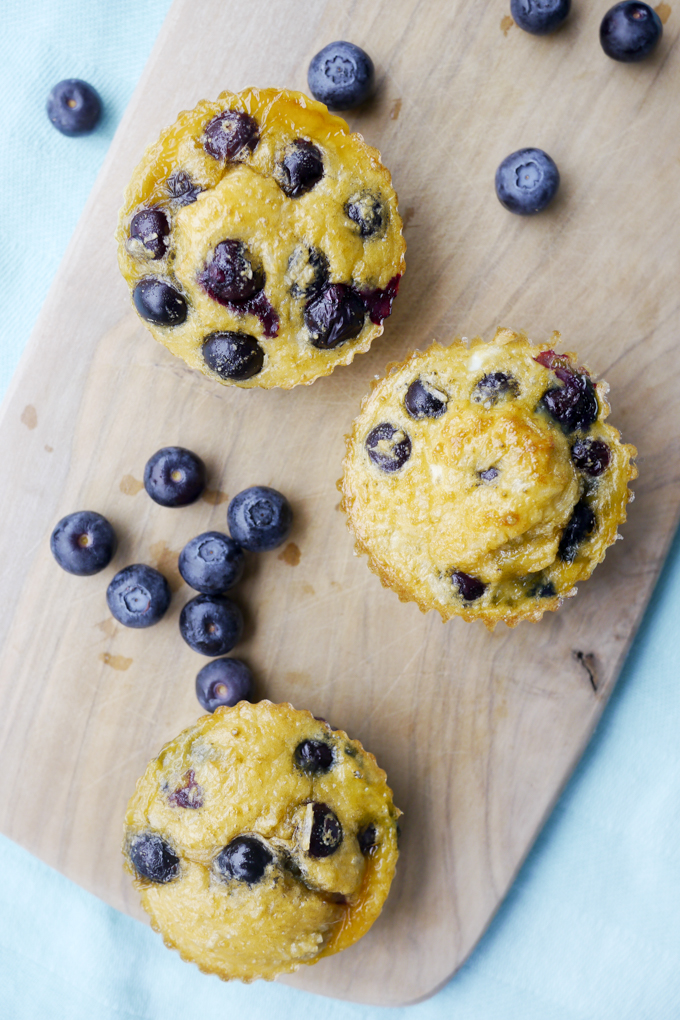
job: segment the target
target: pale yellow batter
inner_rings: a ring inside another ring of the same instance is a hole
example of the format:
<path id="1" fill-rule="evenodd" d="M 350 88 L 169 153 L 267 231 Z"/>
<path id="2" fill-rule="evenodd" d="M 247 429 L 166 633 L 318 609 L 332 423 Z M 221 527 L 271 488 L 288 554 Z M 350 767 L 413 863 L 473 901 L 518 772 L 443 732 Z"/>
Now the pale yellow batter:
<path id="1" fill-rule="evenodd" d="M 340 951 L 359 939 L 377 918 L 389 890 L 397 862 L 397 817 L 385 774 L 360 744 L 304 711 L 264 701 L 216 710 L 166 745 L 141 778 L 126 811 L 124 854 L 145 908 L 168 946 L 178 949 L 183 958 L 224 979 L 271 978 Z M 220 855 L 246 837 L 260 849 L 267 866 L 251 881 L 224 874 Z M 162 846 L 171 866 L 149 878 L 139 874 L 139 850 L 152 841 Z M 316 771 L 300 753 L 309 743 L 324 760 Z"/>
<path id="2" fill-rule="evenodd" d="M 537 619 L 575 593 L 575 583 L 588 577 L 615 539 L 631 494 L 626 486 L 638 473 L 631 461 L 636 448 L 621 443 L 618 431 L 604 421 L 609 412 L 604 381 L 591 386 L 587 369 L 579 368 L 575 355 L 540 355 L 556 348 L 560 335 L 555 333 L 548 344 L 532 347 L 525 335 L 499 329 L 493 343 L 455 341 L 447 348 L 436 343 L 392 369 L 365 400 L 348 439 L 342 484 L 343 504 L 360 551 L 368 554 L 370 568 L 405 601 L 416 601 L 422 610 L 437 609 L 445 620 L 457 614 L 467 620 L 482 619 L 489 627 L 501 620 L 512 626 L 522 619 Z M 550 414 L 543 403 L 545 392 L 559 390 L 563 383 L 554 370 L 578 375 L 591 395 L 593 420 L 570 429 Z"/>

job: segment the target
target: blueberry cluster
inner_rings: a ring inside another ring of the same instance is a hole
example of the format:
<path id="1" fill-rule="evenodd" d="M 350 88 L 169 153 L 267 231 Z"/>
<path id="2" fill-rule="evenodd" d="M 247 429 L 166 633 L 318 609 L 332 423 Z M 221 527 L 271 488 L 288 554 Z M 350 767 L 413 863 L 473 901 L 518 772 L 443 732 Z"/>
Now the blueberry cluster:
<path id="1" fill-rule="evenodd" d="M 505 208 L 518 215 L 532 215 L 545 209 L 557 193 L 561 178 L 556 164 L 546 152 L 537 148 L 523 148 L 507 156 L 498 167 L 495 178 L 495 186 L 498 199 Z M 613 7 L 605 14 L 600 27 L 600 43 L 607 56 L 621 62 L 637 62 L 650 55 L 661 39 L 663 26 L 658 14 L 649 6 L 636 0 L 624 0 Z M 561 26 L 570 12 L 571 0 L 510 0 L 510 11 L 515 23 L 523 30 L 534 35 L 547 35 Z"/>
<path id="2" fill-rule="evenodd" d="M 227 515 L 230 534 L 208 530 L 191 539 L 180 552 L 178 566 L 182 578 L 199 593 L 183 606 L 178 627 L 183 638 L 194 651 L 214 659 L 196 676 L 196 695 L 202 707 L 211 712 L 221 705 L 234 705 L 252 695 L 252 677 L 248 666 L 236 659 L 224 658 L 242 638 L 243 618 L 240 607 L 225 594 L 236 585 L 243 575 L 246 551 L 259 552 L 273 549 L 286 539 L 292 526 L 292 509 L 286 497 L 272 487 L 253 486 L 237 494 L 229 503 Z M 57 563 L 68 572 L 82 576 L 93 575 L 108 566 L 118 546 L 113 526 L 100 514 L 83 510 L 60 519 L 51 535 L 50 546 Z M 133 629 L 146 628 L 158 622 L 165 614 L 172 598 L 167 579 L 155 568 L 138 562 L 118 571 L 105 592 L 109 610 L 118 622 Z M 203 460 L 191 451 L 177 446 L 160 449 L 146 462 L 143 486 L 152 500 L 165 508 L 183 507 L 196 501 L 204 491 L 207 473 Z"/>

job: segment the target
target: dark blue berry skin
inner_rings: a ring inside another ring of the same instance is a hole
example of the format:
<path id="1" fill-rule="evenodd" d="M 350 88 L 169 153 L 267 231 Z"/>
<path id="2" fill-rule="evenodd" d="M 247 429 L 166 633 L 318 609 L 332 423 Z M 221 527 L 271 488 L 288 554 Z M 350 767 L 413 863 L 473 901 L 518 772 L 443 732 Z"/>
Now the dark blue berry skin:
<path id="1" fill-rule="evenodd" d="M 311 190 L 323 176 L 324 172 L 323 160 L 320 150 L 310 142 L 304 139 L 297 139 L 283 159 L 281 165 L 282 174 L 280 181 L 281 188 L 288 197 L 296 198 Z"/>
<path id="2" fill-rule="evenodd" d="M 212 713 L 220 706 L 233 707 L 241 701 L 251 701 L 253 691 L 251 671 L 246 664 L 236 658 L 219 658 L 208 663 L 198 673 L 196 679 L 196 695 L 199 702 L 205 710 Z"/>
<path id="3" fill-rule="evenodd" d="M 304 311 L 304 320 L 310 335 L 312 345 L 321 350 L 333 349 L 350 339 L 356 338 L 362 331 L 365 320 L 366 307 L 360 295 L 349 286 L 337 283 L 329 285 L 311 299 L 306 305 Z"/>
<path id="4" fill-rule="evenodd" d="M 367 453 L 372 462 L 381 470 L 388 473 L 393 473 L 400 469 L 410 458 L 412 447 L 410 438 L 403 430 L 389 423 L 385 422 L 376 426 L 368 435 L 365 442 Z"/>
<path id="5" fill-rule="evenodd" d="M 49 119 L 56 129 L 66 136 L 74 137 L 89 133 L 96 127 L 101 115 L 101 100 L 95 89 L 87 83 L 78 79 L 69 79 L 60 82 L 52 89 L 48 97 L 46 109 Z"/>
<path id="6" fill-rule="evenodd" d="M 614 5 L 605 15 L 600 25 L 600 41 L 605 54 L 615 60 L 622 62 L 637 62 L 647 57 L 654 49 L 662 37 L 663 25 L 657 13 L 647 4 L 627 1 Z"/>
<path id="7" fill-rule="evenodd" d="M 274 855 L 264 844 L 261 840 L 253 836 L 243 835 L 235 838 L 222 850 L 215 860 L 215 865 L 219 873 L 226 879 L 233 879 L 252 885 L 260 881 L 264 875 L 266 868 L 274 860 Z"/>
<path id="8" fill-rule="evenodd" d="M 135 287 L 133 291 L 133 302 L 138 313 L 143 320 L 156 325 L 169 326 L 181 325 L 187 319 L 187 304 L 183 296 L 174 288 L 162 279 L 150 277 L 141 280 Z"/>
<path id="9" fill-rule="evenodd" d="M 501 397 L 508 395 L 515 397 L 519 395 L 519 385 L 513 377 L 503 372 L 495 372 L 484 375 L 477 383 L 472 394 L 472 399 L 479 403 L 495 405 Z"/>
<path id="10" fill-rule="evenodd" d="M 128 856 L 138 875 L 154 883 L 165 884 L 178 876 L 180 868 L 179 859 L 170 848 L 168 844 L 159 835 L 152 833 L 147 833 L 133 839 L 129 847 Z"/>
<path id="11" fill-rule="evenodd" d="M 332 747 L 325 742 L 310 739 L 306 739 L 298 744 L 294 753 L 294 761 L 298 768 L 309 774 L 318 774 L 328 772 L 335 761 Z"/>
<path id="12" fill-rule="evenodd" d="M 359 832 L 357 837 L 361 853 L 365 856 L 371 856 L 376 848 L 377 842 L 377 833 L 375 825 L 371 823 L 363 830 Z"/>
<path id="13" fill-rule="evenodd" d="M 116 620 L 125 626 L 136 629 L 144 628 L 154 625 L 163 617 L 169 606 L 171 598 L 171 592 L 165 577 L 155 569 L 145 564 L 133 564 L 118 572 L 108 586 L 106 596 L 109 609 Z"/>
<path id="14" fill-rule="evenodd" d="M 243 548 L 227 535 L 217 531 L 210 531 L 201 534 L 189 541 L 180 553 L 178 564 L 181 576 L 190 586 L 201 593 L 218 594 L 225 592 L 237 584 L 243 574 L 245 555 Z"/>
<path id="15" fill-rule="evenodd" d="M 486 589 L 486 585 L 480 580 L 461 571 L 453 571 L 451 575 L 452 582 L 457 589 L 463 600 L 469 602 L 474 601 L 481 597 Z"/>
<path id="16" fill-rule="evenodd" d="M 542 150 L 534 148 L 525 148 L 512 153 L 503 160 L 496 171 L 495 184 L 497 197 L 505 208 L 518 215 L 533 215 L 543 210 L 554 198 L 559 188 L 560 178 L 558 168 L 552 159 Z"/>
<path id="17" fill-rule="evenodd" d="M 188 645 L 196 652 L 210 657 L 225 656 L 240 640 L 243 629 L 243 618 L 239 608 L 228 596 L 201 594 L 188 601 L 181 611 L 179 625 L 181 635 Z"/>
<path id="18" fill-rule="evenodd" d="M 307 78 L 310 91 L 315 99 L 327 105 L 329 109 L 342 110 L 357 107 L 367 100 L 375 89 L 375 68 L 369 55 L 358 46 L 346 41 L 336 41 L 329 44 L 316 54 L 310 63 Z"/>
<path id="19" fill-rule="evenodd" d="M 579 439 L 572 446 L 571 455 L 575 466 L 586 474 L 592 477 L 598 477 L 606 470 L 610 463 L 611 455 L 608 445 L 601 440 Z"/>
<path id="20" fill-rule="evenodd" d="M 237 494 L 230 502 L 227 513 L 228 526 L 232 537 L 244 548 L 254 552 L 262 552 L 270 550 L 281 544 L 289 535 L 292 525 L 293 515 L 291 506 L 286 497 L 276 490 L 265 486 L 253 486 Z"/>
<path id="21" fill-rule="evenodd" d="M 571 0 L 511 0 L 510 5 L 511 14 L 516 24 L 526 32 L 536 35 L 544 35 L 555 31 L 564 21 L 570 12 Z"/>
<path id="22" fill-rule="evenodd" d="M 254 337 L 246 333 L 230 331 L 219 331 L 210 334 L 205 338 L 202 347 L 202 354 L 206 364 L 223 379 L 242 381 L 251 378 L 260 372 L 264 364 L 265 352 Z"/>
<path id="23" fill-rule="evenodd" d="M 330 807 L 324 803 L 316 802 L 313 806 L 313 815 L 308 852 L 310 856 L 317 858 L 324 858 L 333 854 L 339 847 L 343 840 L 343 831 L 340 821 Z"/>
<path id="24" fill-rule="evenodd" d="M 596 518 L 593 511 L 583 499 L 576 505 L 561 537 L 558 549 L 558 556 L 560 560 L 569 564 L 574 562 L 579 546 L 596 528 Z"/>
<path id="25" fill-rule="evenodd" d="M 130 237 L 140 241 L 153 260 L 163 258 L 166 253 L 166 239 L 170 229 L 167 217 L 161 209 L 150 208 L 141 210 L 132 218 L 130 225 Z"/>
<path id="26" fill-rule="evenodd" d="M 88 576 L 99 572 L 109 564 L 115 552 L 117 545 L 116 535 L 109 521 L 97 512 L 81 511 L 66 516 L 57 523 L 50 538 L 50 548 L 58 564 L 69 573 L 81 576 Z"/>
<path id="27" fill-rule="evenodd" d="M 206 470 L 204 462 L 190 450 L 180 447 L 167 447 L 159 450 L 146 462 L 144 473 L 144 486 L 151 499 L 165 507 L 179 507 L 188 505 L 196 501 L 204 490 L 206 482 Z"/>
<path id="28" fill-rule="evenodd" d="M 433 391 L 431 387 L 420 379 L 415 379 L 408 388 L 405 397 L 405 406 L 409 416 L 417 420 L 425 418 L 437 418 L 444 414 L 447 408 L 447 399 L 441 391 Z"/>
<path id="29" fill-rule="evenodd" d="M 259 129 L 255 120 L 248 113 L 228 110 L 211 118 L 204 130 L 204 146 L 207 152 L 215 159 L 226 162 L 234 159 L 245 146 L 253 152 L 259 141 Z"/>
<path id="30" fill-rule="evenodd" d="M 595 389 L 591 381 L 585 374 L 575 373 L 567 369 L 556 368 L 555 374 L 565 385 L 547 390 L 538 404 L 546 409 L 553 419 L 559 423 L 565 432 L 570 433 L 577 429 L 586 430 L 596 421 L 599 410 L 599 405 Z"/>

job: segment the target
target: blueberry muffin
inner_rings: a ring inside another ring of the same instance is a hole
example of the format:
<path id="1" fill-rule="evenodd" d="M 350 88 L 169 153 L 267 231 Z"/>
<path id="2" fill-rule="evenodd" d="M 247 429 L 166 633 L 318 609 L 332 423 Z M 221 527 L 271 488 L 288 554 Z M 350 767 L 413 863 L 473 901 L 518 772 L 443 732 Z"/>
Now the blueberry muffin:
<path id="1" fill-rule="evenodd" d="M 346 365 L 381 333 L 403 274 L 405 244 L 390 175 L 380 160 L 380 154 L 323 105 L 295 91 L 251 88 L 237 94 L 223 92 L 216 102 L 204 101 L 181 115 L 146 152 L 127 189 L 116 235 L 121 272 L 129 284 L 135 309 L 156 339 L 194 368 L 220 382 L 244 387 L 289 388 L 330 373 L 337 364 Z"/>
<path id="2" fill-rule="evenodd" d="M 204 717 L 165 746 L 140 779 L 127 811 L 123 856 L 154 927 L 183 958 L 224 979 L 270 979 L 340 951 L 358 940 L 378 917 L 394 876 L 397 857 L 397 816 L 384 773 L 360 744 L 306 712 L 265 701 L 220 709 Z"/>
<path id="3" fill-rule="evenodd" d="M 501 328 L 491 344 L 475 338 L 468 347 L 459 339 L 446 348 L 437 343 L 392 368 L 365 399 L 348 440 L 341 487 L 342 503 L 359 552 L 368 554 L 370 568 L 405 601 L 415 601 L 424 612 L 436 608 L 444 620 L 458 615 L 469 621 L 480 619 L 491 629 L 500 620 L 513 627 L 523 619 L 536 620 L 576 593 L 575 583 L 588 578 L 616 537 L 632 495 L 627 486 L 636 475 L 634 447 L 621 443 L 619 432 L 608 423 L 607 383 L 595 382 L 573 354 L 556 354 L 560 334 L 554 332 L 549 343 L 533 347 L 525 335 Z"/>

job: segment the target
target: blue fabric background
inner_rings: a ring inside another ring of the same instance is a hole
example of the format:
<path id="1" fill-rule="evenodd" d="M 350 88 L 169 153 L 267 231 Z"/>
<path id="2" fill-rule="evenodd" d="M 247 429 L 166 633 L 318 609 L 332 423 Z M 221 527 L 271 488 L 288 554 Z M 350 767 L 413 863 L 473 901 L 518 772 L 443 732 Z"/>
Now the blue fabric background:
<path id="1" fill-rule="evenodd" d="M 675 1020 L 680 1015 L 680 691 L 676 630 L 680 598 L 680 542 L 677 537 L 648 612 L 601 727 L 494 922 L 469 962 L 442 992 L 421 1005 L 392 1010 L 354 1006 L 300 993 L 278 985 L 224 985 L 180 961 L 148 928 L 111 909 L 0 836 L 0 1016 L 13 1020 L 122 1020 L 210 1020 L 238 1014 L 253 1020 L 292 1020 L 307 1012 L 323 1020 L 360 1020 L 408 1017 L 415 1020 Z M 63 252 L 171 0 L 3 0 L 0 48 L 2 146 L 0 150 L 2 342 L 0 352 L 0 394 L 4 393 Z M 80 139 L 62 138 L 47 122 L 43 104 L 52 85 L 64 77 L 82 77 L 98 87 L 106 109 L 104 121 L 92 136 Z"/>

